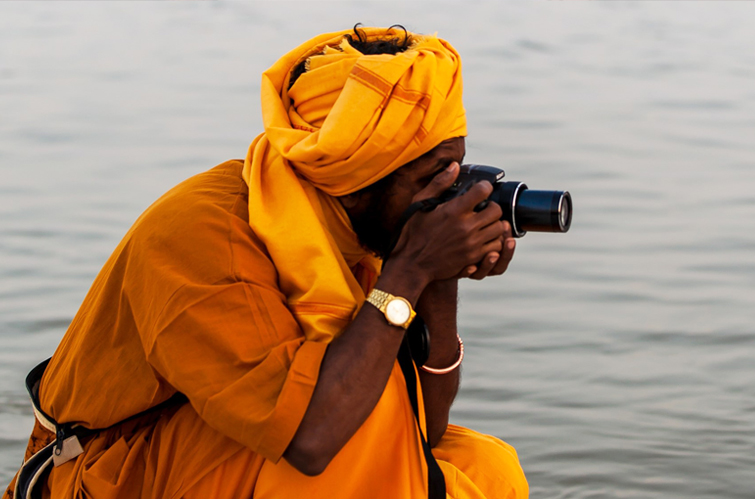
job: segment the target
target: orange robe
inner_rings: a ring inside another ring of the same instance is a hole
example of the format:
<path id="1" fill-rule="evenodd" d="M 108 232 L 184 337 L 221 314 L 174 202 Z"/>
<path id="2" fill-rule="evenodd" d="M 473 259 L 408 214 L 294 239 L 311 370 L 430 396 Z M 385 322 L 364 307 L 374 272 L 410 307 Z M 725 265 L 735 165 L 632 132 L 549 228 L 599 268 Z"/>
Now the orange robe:
<path id="1" fill-rule="evenodd" d="M 276 497 L 426 497 L 426 469 L 416 426 L 401 370 L 396 364 L 382 396 L 371 415 L 321 475 L 307 478 L 281 459 L 309 404 L 327 342 L 306 339 L 278 287 L 276 270 L 248 222 L 248 190 L 241 176 L 243 161 L 230 161 L 181 183 L 153 204 L 135 223 L 102 269 L 56 352 L 41 383 L 41 408 L 59 422 L 80 422 L 88 427 L 105 428 L 161 402 L 180 390 L 190 403 L 131 421 L 102 432 L 85 443 L 83 455 L 51 471 L 46 494 L 53 498 Z M 449 498 L 527 498 L 528 488 L 514 449 L 497 439 L 451 425 L 434 452 L 445 475 Z M 30 447 L 53 437 L 37 425 Z"/>

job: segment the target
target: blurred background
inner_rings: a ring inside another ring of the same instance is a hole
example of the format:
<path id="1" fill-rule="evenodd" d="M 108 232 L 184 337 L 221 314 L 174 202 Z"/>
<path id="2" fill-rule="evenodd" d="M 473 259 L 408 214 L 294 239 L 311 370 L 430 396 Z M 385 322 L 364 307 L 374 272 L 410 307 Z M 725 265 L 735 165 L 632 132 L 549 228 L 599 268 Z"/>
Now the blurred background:
<path id="1" fill-rule="evenodd" d="M 22 384 L 28 369 L 52 354 L 99 269 L 136 217 L 155 199 L 178 182 L 230 158 L 244 158 L 249 143 L 260 132 L 259 75 L 284 53 L 316 34 L 364 25 L 402 24 L 412 31 L 437 34 L 453 43 L 463 57 L 469 130 L 467 161 L 504 167 L 509 179 L 525 181 L 531 188 L 570 190 L 574 200 L 574 220 L 569 234 L 529 234 L 519 241 L 516 258 L 503 278 L 463 283 L 460 330 L 467 346 L 462 387 L 451 421 L 503 438 L 517 448 L 535 498 L 755 498 L 755 83 L 755 2 L 491 2 L 468 0 L 464 2 L 0 2 L 0 487 L 8 483 L 20 464 L 34 417 Z"/>

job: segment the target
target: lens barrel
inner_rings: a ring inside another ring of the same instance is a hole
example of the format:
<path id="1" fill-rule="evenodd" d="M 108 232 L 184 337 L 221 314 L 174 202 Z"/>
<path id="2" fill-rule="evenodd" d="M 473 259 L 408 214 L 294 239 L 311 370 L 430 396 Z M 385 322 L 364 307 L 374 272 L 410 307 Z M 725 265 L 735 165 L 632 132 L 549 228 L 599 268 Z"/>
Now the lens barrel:
<path id="1" fill-rule="evenodd" d="M 522 182 L 511 181 L 505 182 L 500 181 L 495 184 L 493 193 L 489 198 L 501 206 L 503 213 L 501 219 L 509 221 L 512 227 L 514 237 L 522 237 L 527 231 L 540 232 L 568 232 L 571 223 L 572 213 L 572 200 L 568 191 L 531 190 Z"/>

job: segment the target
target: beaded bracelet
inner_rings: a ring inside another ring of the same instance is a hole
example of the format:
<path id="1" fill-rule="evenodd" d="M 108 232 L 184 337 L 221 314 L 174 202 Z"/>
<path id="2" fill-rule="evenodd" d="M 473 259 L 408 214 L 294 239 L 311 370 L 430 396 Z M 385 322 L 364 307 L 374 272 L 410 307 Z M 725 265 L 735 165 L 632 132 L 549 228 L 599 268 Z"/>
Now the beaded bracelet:
<path id="1" fill-rule="evenodd" d="M 463 342 L 457 334 L 458 345 L 459 343 L 458 353 L 458 357 L 456 361 L 451 365 L 445 368 L 438 369 L 429 367 L 425 365 L 420 366 L 421 369 L 429 373 L 434 374 L 440 375 L 449 373 L 458 367 L 461 363 L 463 359 L 464 355 L 464 347 Z"/>

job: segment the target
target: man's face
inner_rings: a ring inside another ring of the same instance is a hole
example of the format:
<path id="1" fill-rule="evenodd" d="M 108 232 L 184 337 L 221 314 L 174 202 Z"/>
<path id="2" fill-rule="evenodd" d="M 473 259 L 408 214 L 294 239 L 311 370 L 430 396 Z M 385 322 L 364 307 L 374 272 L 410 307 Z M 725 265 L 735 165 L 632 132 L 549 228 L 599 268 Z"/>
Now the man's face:
<path id="1" fill-rule="evenodd" d="M 457 137 L 443 142 L 422 156 L 402 166 L 385 179 L 368 188 L 346 196 L 342 196 L 341 200 L 348 213 L 355 231 L 362 245 L 367 249 L 385 258 L 387 249 L 402 214 L 412 203 L 414 196 L 427 186 L 434 176 L 442 171 L 455 161 L 461 164 L 465 155 L 465 141 L 463 137 Z"/>

